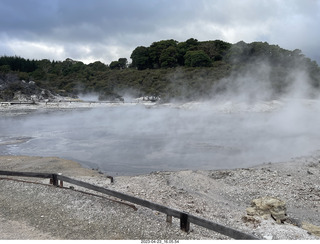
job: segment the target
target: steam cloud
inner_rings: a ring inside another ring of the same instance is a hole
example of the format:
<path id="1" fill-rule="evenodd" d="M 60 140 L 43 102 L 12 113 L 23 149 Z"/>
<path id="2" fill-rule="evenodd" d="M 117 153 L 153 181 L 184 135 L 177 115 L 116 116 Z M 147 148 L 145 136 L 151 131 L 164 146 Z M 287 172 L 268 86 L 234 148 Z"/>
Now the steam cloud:
<path id="1" fill-rule="evenodd" d="M 270 67 L 264 62 L 235 76 L 223 80 L 213 88 L 215 92 L 211 100 L 199 102 L 162 104 L 151 107 L 132 104 L 97 109 L 28 114 L 27 116 L 0 119 L 0 126 L 3 138 L 22 136 L 34 138 L 26 143 L 2 146 L 2 153 L 50 156 L 51 155 L 73 159 L 78 161 L 89 167 L 96 167 L 111 174 L 141 174 L 157 170 L 214 169 L 246 167 L 265 162 L 277 162 L 312 153 L 320 148 L 320 100 L 308 97 L 314 91 L 310 88 L 306 73 L 302 70 L 293 71 L 288 78 L 291 82 L 286 89 L 286 93 L 280 97 L 274 92 L 272 80 L 270 80 Z"/>

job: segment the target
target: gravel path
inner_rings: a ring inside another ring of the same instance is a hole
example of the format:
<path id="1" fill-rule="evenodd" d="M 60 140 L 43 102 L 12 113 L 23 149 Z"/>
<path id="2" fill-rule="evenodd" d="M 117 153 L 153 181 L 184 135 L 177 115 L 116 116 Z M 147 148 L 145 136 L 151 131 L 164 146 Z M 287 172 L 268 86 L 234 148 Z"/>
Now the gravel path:
<path id="1" fill-rule="evenodd" d="M 206 171 L 155 172 L 147 175 L 133 176 L 119 176 L 114 178 L 114 183 L 110 184 L 110 179 L 94 170 L 82 168 L 78 163 L 58 158 L 0 156 L 0 170 L 8 170 L 42 172 L 60 172 L 64 175 L 128 194 L 181 210 L 248 233 L 253 234 L 260 238 L 295 240 L 320 239 L 320 237 L 312 234 L 300 227 L 300 223 L 305 222 L 320 226 L 320 153 L 311 156 L 293 159 L 289 162 L 273 164 L 266 164 L 246 169 Z M 139 206 L 135 208 L 116 199 L 107 196 L 91 195 L 80 191 L 84 190 L 76 186 L 74 191 L 66 183 L 64 188 L 58 188 L 48 185 L 48 180 L 37 179 L 37 184 L 7 179 L 2 177 L 0 181 L 0 239 L 172 239 L 228 239 L 228 238 L 209 230 L 191 224 L 191 230 L 188 234 L 179 229 L 179 220 L 174 218 L 172 224 L 166 223 L 166 215 Z M 294 224 L 287 222 L 279 224 L 271 218 L 266 219 L 255 217 L 254 221 L 246 221 L 246 208 L 250 206 L 252 200 L 264 196 L 271 196 L 285 201 L 289 218 L 295 220 Z M 28 178 L 23 180 L 32 181 L 36 180 Z"/>

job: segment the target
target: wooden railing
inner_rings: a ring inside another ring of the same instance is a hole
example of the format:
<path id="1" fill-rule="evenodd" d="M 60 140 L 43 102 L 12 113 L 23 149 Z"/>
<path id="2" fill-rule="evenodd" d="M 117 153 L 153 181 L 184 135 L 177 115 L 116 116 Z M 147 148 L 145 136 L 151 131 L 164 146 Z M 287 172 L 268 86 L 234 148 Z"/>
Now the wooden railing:
<path id="1" fill-rule="evenodd" d="M 66 182 L 98 192 L 121 199 L 128 202 L 132 203 L 163 213 L 167 215 L 167 221 L 170 222 L 172 221 L 172 217 L 180 218 L 180 228 L 185 231 L 188 232 L 190 228 L 190 223 L 212 230 L 219 233 L 230 237 L 234 239 L 256 240 L 260 239 L 254 236 L 237 230 L 205 219 L 182 211 L 171 208 L 136 197 L 112 190 L 94 185 L 89 183 L 77 180 L 58 174 L 43 173 L 25 172 L 4 171 L 0 171 L 0 175 L 14 176 L 27 177 L 48 178 L 53 185 L 58 187 L 63 185 L 63 182 Z"/>

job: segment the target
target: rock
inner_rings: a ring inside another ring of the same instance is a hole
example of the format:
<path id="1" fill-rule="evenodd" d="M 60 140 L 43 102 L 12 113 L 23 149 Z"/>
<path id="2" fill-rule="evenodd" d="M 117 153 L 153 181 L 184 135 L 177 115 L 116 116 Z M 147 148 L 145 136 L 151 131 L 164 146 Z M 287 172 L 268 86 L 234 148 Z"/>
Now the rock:
<path id="1" fill-rule="evenodd" d="M 318 236 L 320 236 L 320 227 L 307 222 L 302 222 L 302 224 L 301 228 L 305 229 L 306 230 L 312 234 Z"/>
<path id="2" fill-rule="evenodd" d="M 277 221 L 279 223 L 285 221 L 287 217 L 286 212 L 286 207 L 285 202 L 276 198 L 265 196 L 267 197 L 264 197 L 252 200 L 251 207 L 250 207 L 246 209 L 247 213 L 247 215 L 252 216 L 256 216 L 254 215 L 260 216 L 266 219 L 266 218 L 271 217 Z"/>
<path id="3" fill-rule="evenodd" d="M 250 216 L 246 215 L 248 216 L 244 216 L 241 218 L 244 223 L 249 223 L 253 224 L 253 227 L 256 228 L 260 225 L 261 221 L 257 218 L 253 217 L 255 216 Z"/>
<path id="4" fill-rule="evenodd" d="M 5 101 L 18 101 L 22 102 L 35 101 L 42 101 L 46 99 L 53 101 L 57 98 L 57 94 L 55 92 L 40 88 L 33 80 L 28 82 L 24 80 L 20 80 L 16 74 L 0 74 L 0 100 Z"/>
<path id="5" fill-rule="evenodd" d="M 233 175 L 233 173 L 229 171 L 224 171 L 222 170 L 218 171 L 219 170 L 215 171 L 211 174 L 211 178 L 216 179 L 223 179 L 227 177 L 229 177 Z"/>
<path id="6" fill-rule="evenodd" d="M 262 237 L 266 240 L 273 240 L 273 236 L 271 235 L 266 235 Z"/>
<path id="7" fill-rule="evenodd" d="M 21 91 L 16 91 L 18 92 L 14 92 L 14 95 L 13 100 L 16 101 L 16 100 L 19 101 L 24 101 L 22 102 L 28 101 L 28 100 L 27 96 L 21 93 Z"/>

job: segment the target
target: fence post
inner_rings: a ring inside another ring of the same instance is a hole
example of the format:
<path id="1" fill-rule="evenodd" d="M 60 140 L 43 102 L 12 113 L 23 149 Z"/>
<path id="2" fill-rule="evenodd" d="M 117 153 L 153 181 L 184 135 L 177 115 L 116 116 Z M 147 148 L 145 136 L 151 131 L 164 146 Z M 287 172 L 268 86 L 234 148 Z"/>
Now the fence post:
<path id="1" fill-rule="evenodd" d="M 111 183 L 114 183 L 114 180 L 112 176 L 107 176 L 107 178 L 109 178 Z"/>
<path id="2" fill-rule="evenodd" d="M 188 220 L 188 214 L 184 213 L 181 213 L 180 216 L 180 229 L 186 232 L 189 232 L 190 228 L 190 222 Z"/>
<path id="3" fill-rule="evenodd" d="M 59 186 L 62 187 L 63 187 L 63 181 L 61 179 L 60 182 Z M 58 173 L 59 176 L 63 175 L 61 174 L 63 173 Z"/>
<path id="4" fill-rule="evenodd" d="M 56 174 L 52 174 L 52 183 L 54 186 L 58 186 L 58 178 Z"/>

